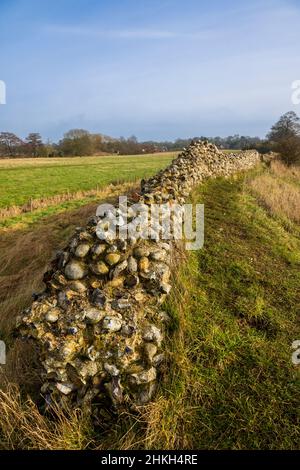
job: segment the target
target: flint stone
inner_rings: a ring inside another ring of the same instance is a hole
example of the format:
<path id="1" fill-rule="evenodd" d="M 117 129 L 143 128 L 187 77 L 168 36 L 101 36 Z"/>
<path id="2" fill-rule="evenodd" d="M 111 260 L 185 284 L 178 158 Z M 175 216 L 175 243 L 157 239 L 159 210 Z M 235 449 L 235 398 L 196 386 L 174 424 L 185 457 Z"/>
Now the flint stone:
<path id="1" fill-rule="evenodd" d="M 154 381 L 141 388 L 139 392 L 135 394 L 135 399 L 137 404 L 139 405 L 143 405 L 149 403 L 153 397 L 157 387 L 156 388 L 156 384 Z"/>
<path id="2" fill-rule="evenodd" d="M 112 316 L 106 316 L 103 321 L 103 329 L 107 330 L 110 332 L 115 332 L 119 331 L 122 327 L 122 323 L 120 319 L 116 317 Z"/>
<path id="3" fill-rule="evenodd" d="M 142 257 L 139 262 L 139 267 L 142 272 L 147 272 L 149 268 L 149 259 L 146 257 Z"/>
<path id="4" fill-rule="evenodd" d="M 157 375 L 156 369 L 152 366 L 149 370 L 145 370 L 139 373 L 131 374 L 130 378 L 133 384 L 136 385 L 141 385 L 149 383 L 155 380 Z"/>
<path id="5" fill-rule="evenodd" d="M 150 325 L 146 327 L 143 332 L 143 339 L 148 342 L 154 342 L 159 346 L 160 346 L 163 338 L 162 334 L 159 328 L 158 328 L 154 325 Z"/>
<path id="6" fill-rule="evenodd" d="M 136 258 L 148 257 L 149 255 L 149 249 L 142 247 L 139 247 L 135 248 L 133 253 Z"/>
<path id="7" fill-rule="evenodd" d="M 82 362 L 79 366 L 79 367 L 74 366 L 77 370 L 77 371 L 82 378 L 92 377 L 96 375 L 98 371 L 98 367 L 96 362 L 87 360 L 87 361 Z"/>
<path id="8" fill-rule="evenodd" d="M 86 318 L 88 323 L 95 324 L 100 322 L 105 316 L 106 312 L 102 310 L 94 309 L 90 309 L 85 311 L 85 318 Z"/>
<path id="9" fill-rule="evenodd" d="M 103 308 L 105 305 L 107 300 L 106 297 L 102 291 L 98 288 L 95 288 L 91 295 L 91 301 L 95 306 Z"/>
<path id="10" fill-rule="evenodd" d="M 111 266 L 112 266 L 118 263 L 121 257 L 121 255 L 117 253 L 109 253 L 105 258 L 106 262 Z"/>
<path id="11" fill-rule="evenodd" d="M 85 292 L 87 289 L 86 285 L 83 283 L 79 281 L 75 281 L 71 283 L 70 282 L 69 288 L 70 286 L 70 289 L 76 292 L 81 293 Z"/>
<path id="12" fill-rule="evenodd" d="M 67 263 L 69 259 L 69 253 L 63 251 L 59 251 L 56 256 L 58 264 L 57 265 L 58 269 L 60 270 L 64 268 Z"/>
<path id="13" fill-rule="evenodd" d="M 128 271 L 133 274 L 137 272 L 138 266 L 137 262 L 134 257 L 130 256 L 128 260 Z"/>
<path id="14" fill-rule="evenodd" d="M 117 299 L 113 301 L 112 300 L 111 307 L 115 310 L 125 310 L 131 307 L 129 300 L 120 298 L 122 299 Z"/>
<path id="15" fill-rule="evenodd" d="M 112 378 L 111 382 L 107 383 L 104 385 L 111 399 L 112 403 L 116 406 L 123 402 L 123 393 L 122 388 L 119 377 L 112 377 Z"/>
<path id="16" fill-rule="evenodd" d="M 151 343 L 146 343 L 144 347 L 144 350 L 147 358 L 150 363 L 152 363 L 152 361 L 157 352 L 157 347 L 155 344 Z"/>
<path id="17" fill-rule="evenodd" d="M 160 288 L 161 292 L 165 294 L 169 294 L 172 288 L 172 286 L 170 284 L 166 283 L 161 283 Z"/>
<path id="18" fill-rule="evenodd" d="M 77 350 L 77 345 L 74 340 L 73 340 L 66 342 L 63 347 L 60 351 L 61 356 L 65 359 L 63 360 L 71 359 L 76 354 Z"/>
<path id="19" fill-rule="evenodd" d="M 92 256 L 95 257 L 99 256 L 105 252 L 107 248 L 107 245 L 103 244 L 96 244 L 92 249 Z"/>
<path id="20" fill-rule="evenodd" d="M 78 280 L 84 278 L 87 273 L 87 271 L 86 266 L 82 263 L 76 260 L 72 260 L 66 265 L 65 270 L 65 274 L 68 279 L 73 280 Z"/>
<path id="21" fill-rule="evenodd" d="M 127 260 L 124 260 L 115 267 L 112 273 L 112 278 L 118 277 L 127 267 Z"/>
<path id="22" fill-rule="evenodd" d="M 75 252 L 75 256 L 76 256 L 80 258 L 84 258 L 88 253 L 90 249 L 90 246 L 87 244 L 79 244 L 76 249 Z"/>
<path id="23" fill-rule="evenodd" d="M 95 274 L 104 275 L 108 273 L 109 271 L 109 267 L 102 261 L 99 262 L 91 266 L 91 268 Z"/>
<path id="24" fill-rule="evenodd" d="M 58 383 L 57 382 L 56 387 L 61 393 L 65 395 L 69 395 L 74 389 L 74 385 L 72 384 L 66 383 L 68 384 Z"/>
<path id="25" fill-rule="evenodd" d="M 162 353 L 160 354 L 158 354 L 153 357 L 152 362 L 155 367 L 159 367 L 161 364 L 165 359 L 165 355 Z"/>
<path id="26" fill-rule="evenodd" d="M 55 308 L 48 311 L 45 317 L 46 321 L 53 323 L 57 322 L 58 318 L 59 318 L 60 312 L 57 308 Z"/>
<path id="27" fill-rule="evenodd" d="M 60 291 L 57 298 L 58 304 L 62 309 L 66 310 L 68 306 L 70 303 L 70 301 L 67 296 L 66 292 L 62 291 Z"/>
<path id="28" fill-rule="evenodd" d="M 132 273 L 131 275 L 129 275 L 125 278 L 125 282 L 124 283 L 125 287 L 131 288 L 135 287 L 139 284 L 139 280 L 138 276 L 134 276 Z"/>
<path id="29" fill-rule="evenodd" d="M 118 376 L 120 372 L 118 368 L 115 365 L 106 363 L 105 362 L 104 367 L 105 371 L 109 373 L 112 377 L 114 377 Z"/>
<path id="30" fill-rule="evenodd" d="M 166 257 L 166 252 L 161 250 L 155 250 L 157 251 L 152 251 L 150 254 L 150 258 L 155 261 L 163 261 Z"/>

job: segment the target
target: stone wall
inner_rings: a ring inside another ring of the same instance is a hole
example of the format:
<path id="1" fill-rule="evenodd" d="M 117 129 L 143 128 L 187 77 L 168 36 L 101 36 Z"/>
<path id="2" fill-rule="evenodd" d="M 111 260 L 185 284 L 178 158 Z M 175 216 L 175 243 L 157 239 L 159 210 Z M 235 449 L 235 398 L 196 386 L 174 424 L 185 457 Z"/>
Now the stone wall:
<path id="1" fill-rule="evenodd" d="M 122 213 L 122 207 L 118 211 L 118 220 L 110 219 L 109 209 L 104 215 L 92 217 L 84 228 L 78 228 L 67 246 L 54 259 L 50 270 L 44 275 L 45 291 L 37 295 L 32 305 L 18 320 L 17 333 L 24 338 L 32 338 L 36 343 L 43 368 L 41 392 L 47 405 L 54 399 L 62 404 L 66 403 L 76 406 L 89 406 L 94 402 L 98 410 L 108 405 L 117 409 L 123 405 L 141 405 L 148 402 L 154 394 L 159 369 L 164 360 L 164 334 L 169 318 L 162 308 L 162 303 L 171 289 L 170 280 L 170 265 L 175 244 L 170 240 L 162 240 L 157 227 L 151 227 L 151 240 L 144 240 L 142 232 L 127 239 L 113 237 L 111 228 L 117 224 L 121 227 L 126 214 L 130 218 L 134 218 L 133 204 L 137 202 L 147 205 L 164 203 L 171 204 L 185 202 L 192 188 L 208 176 L 229 175 L 237 171 L 251 168 L 261 160 L 256 150 L 232 154 L 224 154 L 213 145 L 206 142 L 197 142 L 192 144 L 177 157 L 168 168 L 146 181 L 142 181 L 140 193 L 132 195 L 127 214 Z M 104 239 L 99 239 L 99 228 L 105 231 Z"/>

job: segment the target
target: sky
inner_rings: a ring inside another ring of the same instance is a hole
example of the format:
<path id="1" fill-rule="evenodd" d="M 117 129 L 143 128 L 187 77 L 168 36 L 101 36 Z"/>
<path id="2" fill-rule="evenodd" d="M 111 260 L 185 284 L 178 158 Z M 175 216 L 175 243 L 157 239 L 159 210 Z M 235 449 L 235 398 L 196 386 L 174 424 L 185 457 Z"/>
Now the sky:
<path id="1" fill-rule="evenodd" d="M 181 137 L 228 135 L 236 134 L 264 136 L 281 114 L 290 110 L 300 113 L 300 105 L 291 104 L 292 82 L 300 79 L 300 0 L 255 0 L 248 2 L 233 0 L 96 0 L 0 0 L 0 80 L 5 81 L 7 93 L 5 105 L 0 105 L 0 131 L 12 131 L 24 138 L 29 132 L 40 132 L 44 139 L 57 140 L 70 128 L 82 128 L 116 137 L 136 135 L 140 140 L 171 140 Z"/>

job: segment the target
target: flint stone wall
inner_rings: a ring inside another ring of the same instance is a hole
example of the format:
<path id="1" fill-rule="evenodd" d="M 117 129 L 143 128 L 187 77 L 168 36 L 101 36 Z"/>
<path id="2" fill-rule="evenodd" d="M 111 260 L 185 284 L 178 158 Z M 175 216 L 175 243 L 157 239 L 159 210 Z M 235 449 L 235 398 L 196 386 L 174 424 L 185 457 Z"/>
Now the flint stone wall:
<path id="1" fill-rule="evenodd" d="M 143 240 L 138 237 L 127 240 L 110 238 L 108 229 L 107 239 L 101 241 L 97 236 L 97 229 L 101 223 L 101 217 L 92 217 L 84 228 L 79 228 L 63 251 L 59 252 L 52 263 L 51 270 L 44 275 L 45 291 L 38 295 L 32 305 L 18 320 L 17 331 L 22 338 L 32 338 L 36 343 L 43 368 L 41 392 L 47 405 L 53 400 L 79 407 L 97 404 L 99 409 L 108 405 L 118 409 L 125 404 L 133 406 L 145 404 L 150 400 L 154 392 L 160 367 L 164 360 L 164 332 L 169 319 L 161 306 L 170 289 L 170 267 L 174 242 L 160 239 L 154 228 L 153 240 Z M 138 201 L 147 205 L 154 203 L 184 203 L 192 188 L 207 177 L 230 174 L 253 167 L 261 160 L 257 151 L 248 151 L 235 154 L 224 154 L 213 145 L 206 142 L 195 142 L 183 151 L 169 166 L 147 181 L 142 181 L 140 193 L 133 198 L 132 204 Z"/>

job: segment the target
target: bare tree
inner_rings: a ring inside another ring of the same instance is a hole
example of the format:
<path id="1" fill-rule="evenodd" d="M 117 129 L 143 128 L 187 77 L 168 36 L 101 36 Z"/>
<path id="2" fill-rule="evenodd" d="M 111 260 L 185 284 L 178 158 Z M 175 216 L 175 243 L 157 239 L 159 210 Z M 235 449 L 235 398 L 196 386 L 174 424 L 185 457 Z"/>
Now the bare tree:
<path id="1" fill-rule="evenodd" d="M 24 144 L 22 140 L 17 136 L 13 133 L 9 132 L 1 132 L 0 135 L 0 152 L 3 156 L 14 157 L 18 156 L 22 153 L 22 149 Z"/>

